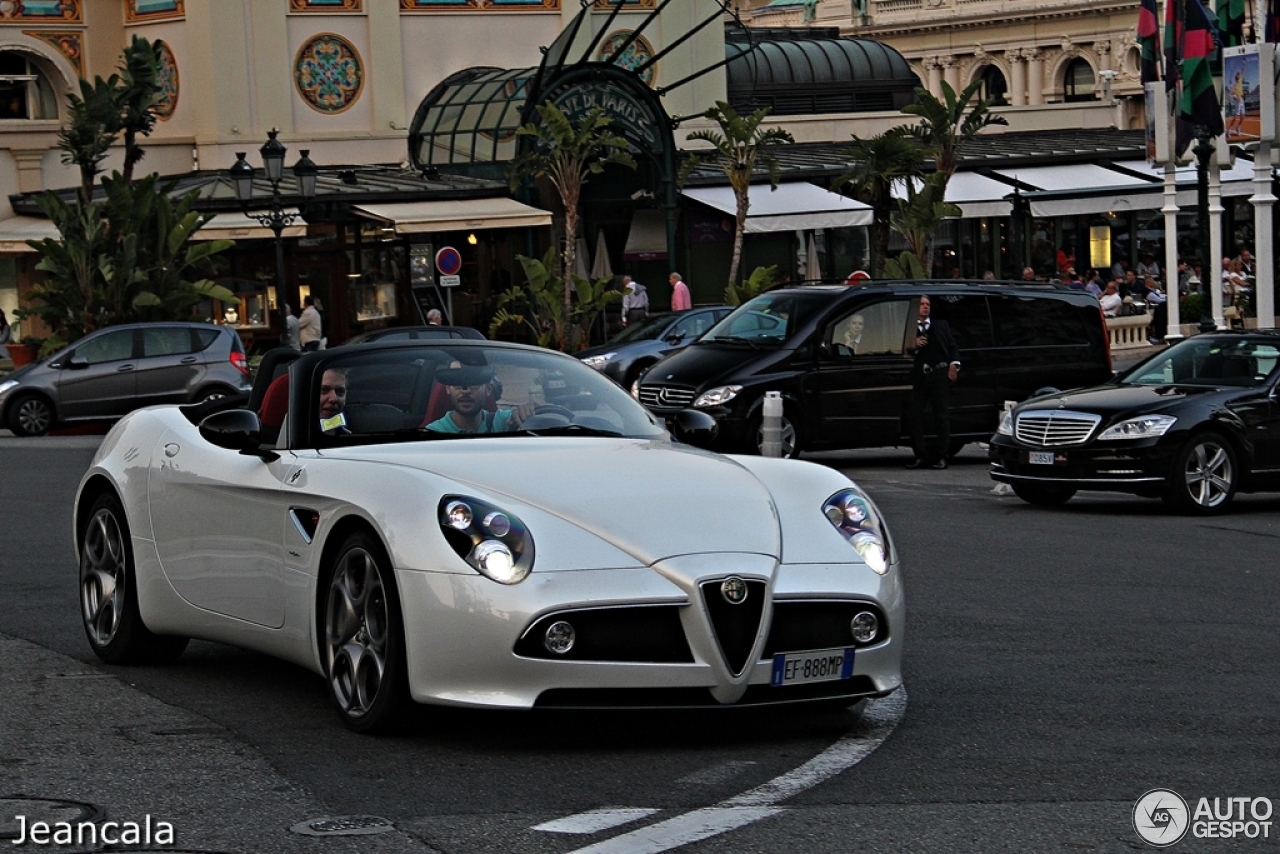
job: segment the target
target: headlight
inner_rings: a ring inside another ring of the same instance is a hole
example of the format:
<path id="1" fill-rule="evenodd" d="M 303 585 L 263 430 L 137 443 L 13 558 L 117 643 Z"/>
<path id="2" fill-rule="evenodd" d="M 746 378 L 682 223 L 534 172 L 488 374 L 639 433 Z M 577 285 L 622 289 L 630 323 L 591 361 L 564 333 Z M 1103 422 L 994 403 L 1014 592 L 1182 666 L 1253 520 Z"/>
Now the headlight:
<path id="1" fill-rule="evenodd" d="M 438 509 L 438 524 L 453 550 L 473 568 L 490 579 L 503 584 L 518 584 L 530 574 L 534 560 L 534 547 L 531 534 L 518 518 L 483 501 L 463 496 L 447 495 L 441 499 Z"/>
<path id="2" fill-rule="evenodd" d="M 888 571 L 890 547 L 886 530 L 875 506 L 868 497 L 855 488 L 843 489 L 829 498 L 824 504 L 822 509 L 824 514 L 870 568 L 879 575 L 885 575 Z"/>
<path id="3" fill-rule="evenodd" d="M 1012 410 L 1009 410 L 1004 413 L 997 430 L 998 434 L 1003 435 L 1012 436 L 1014 431 L 1013 428 L 1013 419 Z"/>
<path id="4" fill-rule="evenodd" d="M 607 362 L 611 360 L 616 356 L 616 352 L 608 352 L 610 353 L 601 354 L 583 358 L 582 362 L 588 366 L 601 371 Z"/>
<path id="5" fill-rule="evenodd" d="M 713 388 L 699 395 L 692 405 L 696 407 L 709 407 L 722 405 L 734 399 L 743 387 L 739 385 L 732 385 Z"/>
<path id="6" fill-rule="evenodd" d="M 1170 429 L 1177 419 L 1171 416 L 1163 415 L 1148 415 L 1129 419 L 1118 423 L 1108 428 L 1098 437 L 1097 441 L 1148 438 L 1162 436 Z"/>
<path id="7" fill-rule="evenodd" d="M 0 383 L 0 395 L 4 394 L 16 387 L 19 383 L 14 380 L 8 380 Z"/>

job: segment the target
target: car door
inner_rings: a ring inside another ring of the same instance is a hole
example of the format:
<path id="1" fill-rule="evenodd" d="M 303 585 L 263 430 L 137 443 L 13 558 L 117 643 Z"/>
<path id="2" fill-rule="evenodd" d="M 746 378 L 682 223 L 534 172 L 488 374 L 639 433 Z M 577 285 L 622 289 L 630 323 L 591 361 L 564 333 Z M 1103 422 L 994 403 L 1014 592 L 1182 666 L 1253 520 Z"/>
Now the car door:
<path id="1" fill-rule="evenodd" d="M 1268 381 L 1255 395 L 1251 395 L 1231 407 L 1244 423 L 1254 448 L 1254 472 L 1266 479 L 1274 486 L 1280 485 L 1280 349 L 1273 344 L 1257 344 L 1250 353 L 1258 374 L 1270 374 Z"/>
<path id="2" fill-rule="evenodd" d="M 135 328 L 107 329 L 83 340 L 61 360 L 61 372 L 57 380 L 57 389 L 60 417 L 66 419 L 109 418 L 122 416 L 136 407 L 136 385 Z"/>
<path id="3" fill-rule="evenodd" d="M 912 317 L 910 298 L 889 297 L 881 301 L 861 305 L 833 320 L 823 331 L 817 375 L 812 387 L 816 392 L 813 401 L 817 408 L 819 433 L 814 442 L 829 447 L 872 447 L 896 444 L 900 436 L 903 416 L 910 395 L 912 359 L 905 347 L 908 319 Z"/>
<path id="4" fill-rule="evenodd" d="M 136 363 L 138 406 L 185 402 L 191 390 L 199 384 L 206 371 L 205 354 L 197 351 L 197 342 L 190 327 L 182 326 L 155 325 L 142 328 L 142 354 Z"/>
<path id="5" fill-rule="evenodd" d="M 950 431 L 953 436 L 967 435 L 987 437 L 997 429 L 1003 401 L 997 400 L 995 363 L 992 357 L 993 343 L 993 327 L 986 294 L 941 294 L 931 299 L 931 314 L 948 322 L 961 355 L 961 369 L 949 395 Z"/>
<path id="6" fill-rule="evenodd" d="M 285 576 L 284 545 L 291 498 L 296 498 L 297 490 L 285 486 L 298 467 L 288 452 L 272 462 L 210 445 L 189 433 L 184 438 L 169 430 L 155 449 L 150 470 L 150 510 L 157 552 L 166 576 L 179 595 L 197 607 L 274 629 L 283 625 L 285 612 Z"/>

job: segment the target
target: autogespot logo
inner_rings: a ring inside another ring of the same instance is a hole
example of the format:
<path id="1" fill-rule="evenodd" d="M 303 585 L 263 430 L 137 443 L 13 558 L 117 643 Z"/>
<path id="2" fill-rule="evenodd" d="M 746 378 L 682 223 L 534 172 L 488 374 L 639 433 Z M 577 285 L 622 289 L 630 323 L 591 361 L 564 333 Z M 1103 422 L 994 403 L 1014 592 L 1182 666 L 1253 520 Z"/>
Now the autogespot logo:
<path id="1" fill-rule="evenodd" d="M 1136 803 L 1133 810 L 1133 826 L 1138 835 L 1147 843 L 1156 847 L 1169 847 L 1181 841 L 1188 831 L 1189 813 L 1187 805 L 1183 798 L 1171 790 L 1157 788 L 1146 792 Z"/>

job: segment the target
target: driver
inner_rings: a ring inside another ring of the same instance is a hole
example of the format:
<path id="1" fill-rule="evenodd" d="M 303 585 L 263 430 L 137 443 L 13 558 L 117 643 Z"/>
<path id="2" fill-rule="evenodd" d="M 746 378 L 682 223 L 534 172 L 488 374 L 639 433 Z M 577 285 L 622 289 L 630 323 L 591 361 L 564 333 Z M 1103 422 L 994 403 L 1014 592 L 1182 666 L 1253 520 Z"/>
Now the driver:
<path id="1" fill-rule="evenodd" d="M 492 391 L 494 378 L 493 369 L 486 365 L 464 365 L 454 360 L 448 367 L 437 370 L 436 380 L 445 385 L 452 405 L 451 411 L 422 428 L 435 432 L 455 434 L 487 434 L 516 430 L 533 411 L 534 406 L 531 402 L 509 410 L 488 411 L 484 407 Z"/>

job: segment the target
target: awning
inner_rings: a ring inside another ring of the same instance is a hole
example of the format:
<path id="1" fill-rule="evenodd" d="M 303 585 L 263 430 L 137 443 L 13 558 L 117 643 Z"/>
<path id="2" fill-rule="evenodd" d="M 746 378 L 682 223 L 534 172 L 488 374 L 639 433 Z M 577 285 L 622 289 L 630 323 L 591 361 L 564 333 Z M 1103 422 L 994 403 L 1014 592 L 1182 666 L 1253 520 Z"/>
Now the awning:
<path id="1" fill-rule="evenodd" d="M 192 236 L 192 240 L 203 241 L 222 239 L 240 240 L 245 239 L 263 239 L 274 238 L 274 232 L 246 214 L 234 212 L 223 212 L 217 214 Z M 307 228 L 297 208 L 284 208 L 282 214 L 292 214 L 295 218 L 293 224 L 283 228 L 281 237 L 294 238 L 305 236 Z"/>
<path id="2" fill-rule="evenodd" d="M 1011 215 L 1012 204 L 1007 198 L 1013 191 L 1013 186 L 976 172 L 955 172 L 947 184 L 945 201 L 960 206 L 962 218 L 1003 217 Z M 895 182 L 892 194 L 897 198 L 906 199 L 905 185 L 901 182 Z M 917 181 L 917 189 L 921 183 Z"/>
<path id="3" fill-rule="evenodd" d="M 16 216 L 0 221 L 0 253 L 24 253 L 37 251 L 25 243 L 26 240 L 37 240 L 45 238 L 60 238 L 60 233 L 50 220 L 37 217 Z"/>
<path id="4" fill-rule="evenodd" d="M 665 260 L 668 254 L 666 224 L 664 211 L 640 209 L 634 213 L 624 252 L 624 260 Z"/>
<path id="5" fill-rule="evenodd" d="M 746 233 L 764 233 L 784 231 L 869 226 L 874 219 L 869 206 L 809 183 L 781 183 L 775 191 L 767 185 L 751 185 L 749 195 L 749 210 L 745 228 Z M 682 190 L 684 196 L 736 217 L 736 200 L 731 187 L 701 187 Z"/>
<path id="6" fill-rule="evenodd" d="M 353 209 L 360 214 L 376 220 L 394 224 L 396 233 L 400 234 L 504 228 L 550 226 L 552 213 L 505 198 L 482 198 L 466 200 L 428 201 L 388 204 L 356 205 Z"/>
<path id="7" fill-rule="evenodd" d="M 1220 170 L 1221 193 L 1223 197 L 1235 197 L 1251 195 L 1255 192 L 1254 179 L 1254 161 L 1238 156 L 1231 166 Z M 1177 204 L 1182 208 L 1194 207 L 1197 203 L 1195 185 L 1197 178 L 1197 167 L 1193 164 L 1176 167 L 1175 174 L 1178 185 Z M 1153 166 L 1146 161 L 1116 162 L 1116 166 L 1144 174 L 1149 174 L 1160 182 L 1159 189 L 1163 194 L 1163 166 Z M 1163 207 L 1163 195 L 1155 208 Z"/>
<path id="8" fill-rule="evenodd" d="M 1097 164 L 1082 163 L 1061 165 L 992 170 L 997 174 L 1035 189 L 1022 191 L 1029 201 L 1032 215 L 1040 217 L 1064 216 L 1160 208 L 1163 204 L 1160 184 Z M 1036 190 L 1047 194 L 1038 198 Z M 1056 198 L 1049 194 L 1063 194 Z"/>

